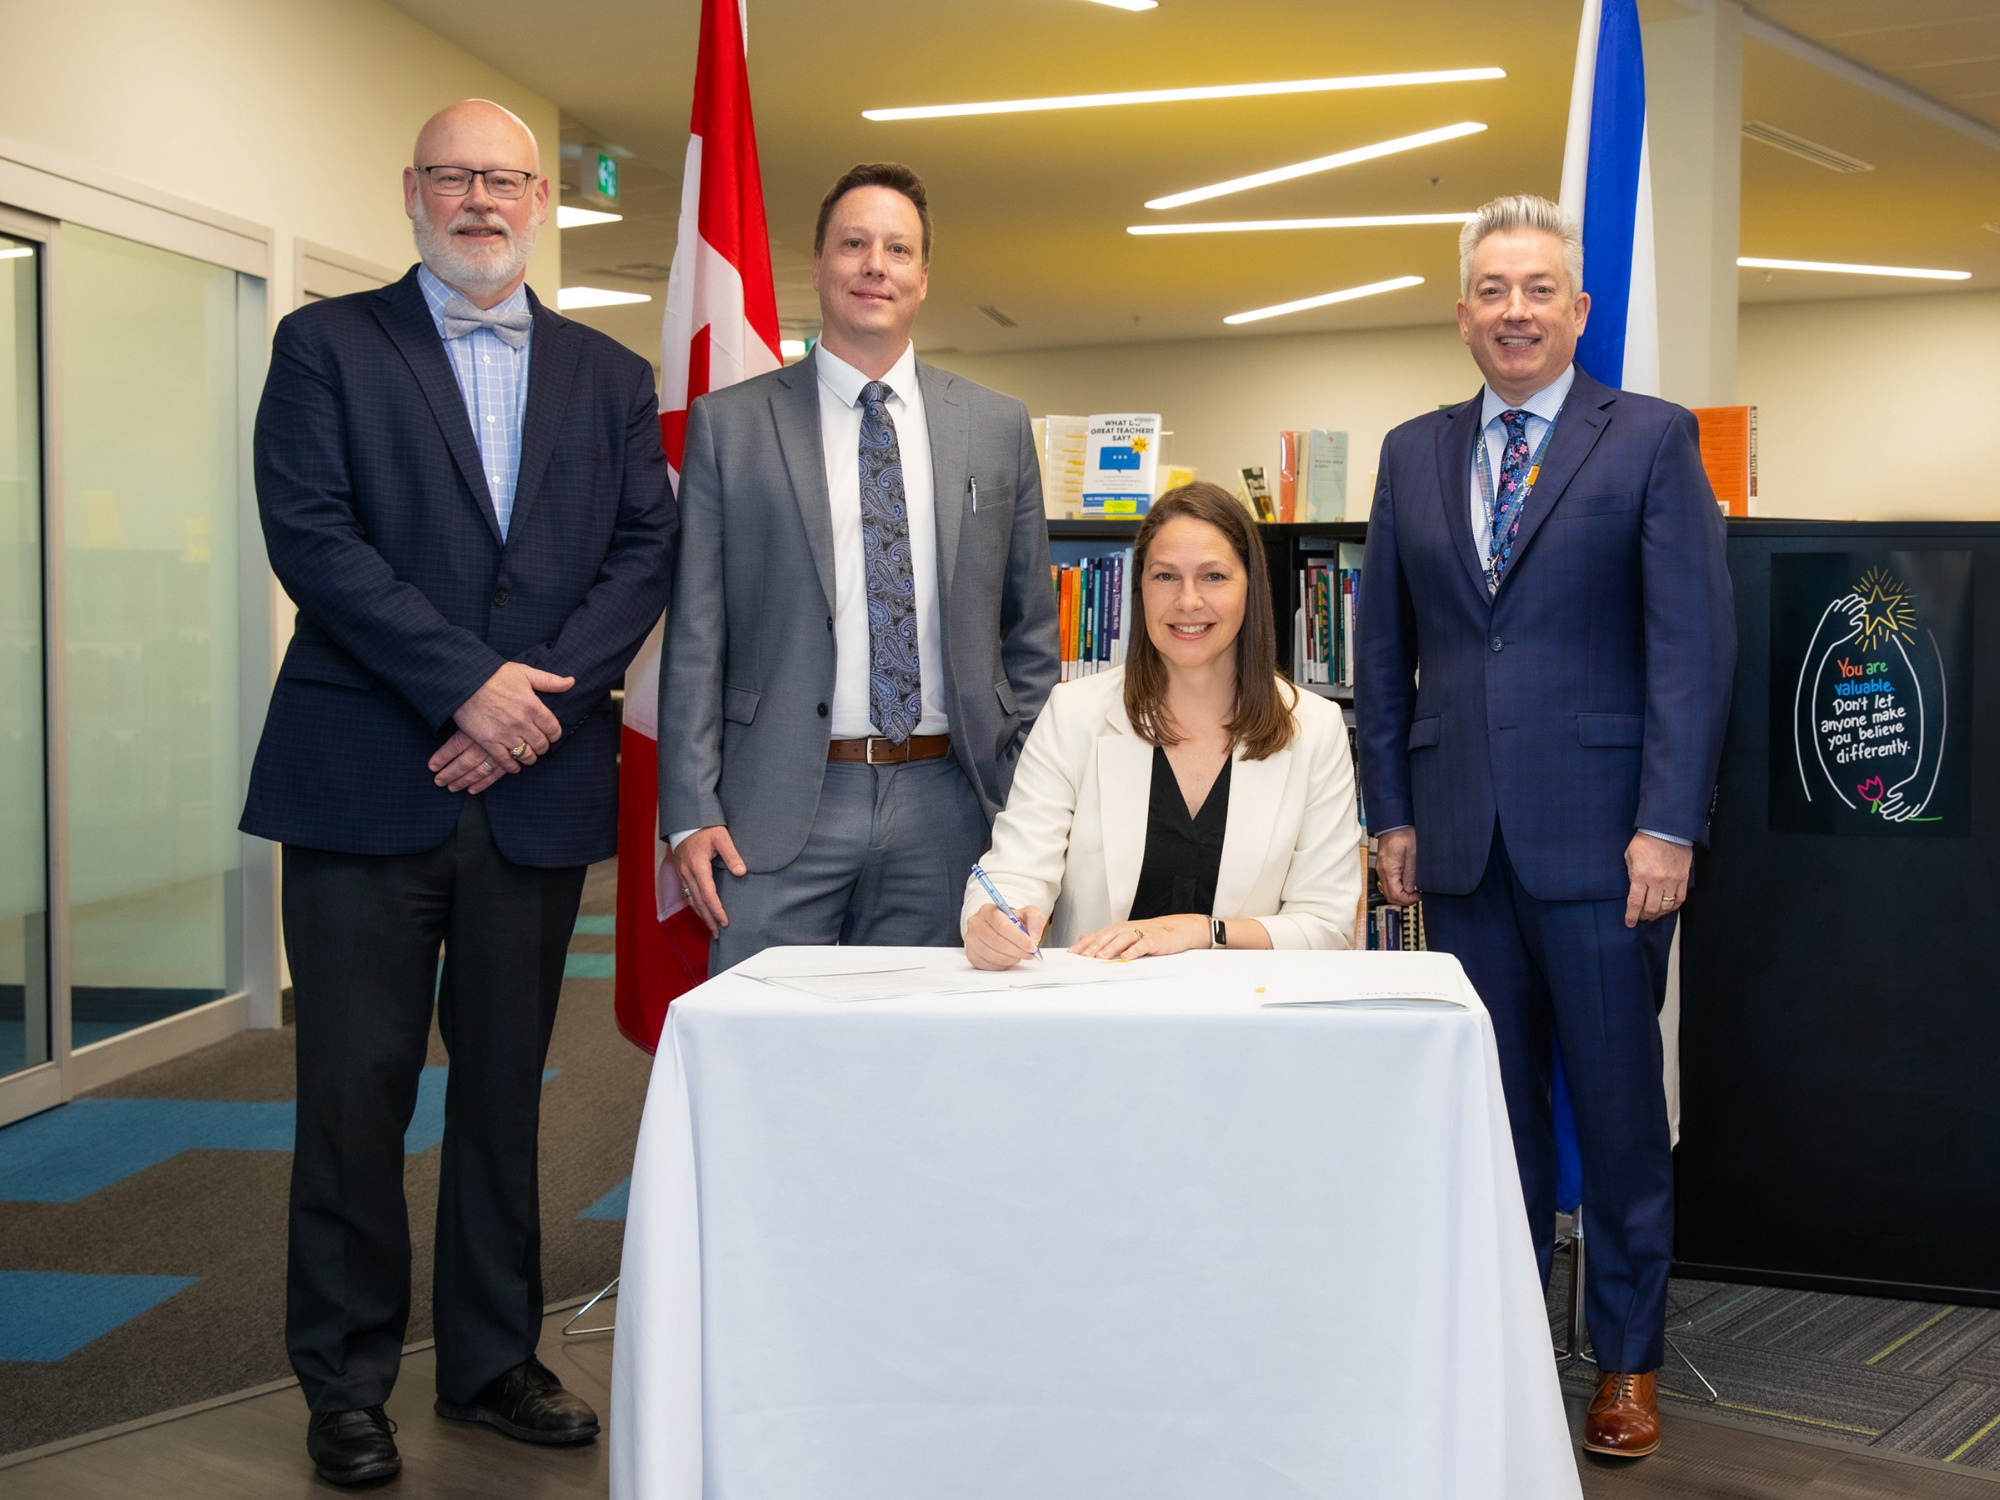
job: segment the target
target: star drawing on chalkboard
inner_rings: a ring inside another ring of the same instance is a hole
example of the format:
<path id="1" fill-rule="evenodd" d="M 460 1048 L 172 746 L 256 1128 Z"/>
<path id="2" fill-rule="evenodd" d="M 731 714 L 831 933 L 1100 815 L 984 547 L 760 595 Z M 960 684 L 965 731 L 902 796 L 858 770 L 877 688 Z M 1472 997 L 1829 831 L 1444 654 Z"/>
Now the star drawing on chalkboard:
<path id="1" fill-rule="evenodd" d="M 1910 643 L 1915 641 L 1916 616 L 1908 585 L 1885 570 L 1870 567 L 1853 590 L 1863 603 L 1858 640 L 1864 649 L 1873 650 L 1893 636 Z"/>

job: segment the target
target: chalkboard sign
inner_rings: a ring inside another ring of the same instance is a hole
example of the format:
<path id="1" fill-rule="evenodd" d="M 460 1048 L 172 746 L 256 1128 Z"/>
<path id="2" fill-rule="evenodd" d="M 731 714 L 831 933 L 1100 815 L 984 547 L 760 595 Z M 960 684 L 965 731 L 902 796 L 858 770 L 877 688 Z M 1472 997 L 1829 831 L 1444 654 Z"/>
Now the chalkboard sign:
<path id="1" fill-rule="evenodd" d="M 1739 649 L 1711 832 L 1681 918 L 1681 1138 L 1676 1154 L 1676 1258 L 1681 1275 L 2000 1306 L 2000 1000 L 1993 977 L 1992 933 L 2000 906 L 2000 801 L 1992 772 L 2000 739 L 2000 523 L 1731 521 L 1727 540 Z"/>
<path id="2" fill-rule="evenodd" d="M 1938 550 L 1879 552 L 1828 551 L 1774 556 L 1771 561 L 1770 827 L 1773 831 L 1871 836 L 1966 837 L 1970 831 L 1971 552 Z"/>

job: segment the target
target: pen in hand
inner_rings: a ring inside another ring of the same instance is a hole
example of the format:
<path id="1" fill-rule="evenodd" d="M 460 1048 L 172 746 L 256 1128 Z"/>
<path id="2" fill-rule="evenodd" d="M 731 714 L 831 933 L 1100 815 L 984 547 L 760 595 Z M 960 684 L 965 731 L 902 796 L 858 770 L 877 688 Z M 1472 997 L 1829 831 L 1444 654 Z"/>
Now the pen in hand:
<path id="1" fill-rule="evenodd" d="M 1000 913 L 1009 920 L 1026 936 L 1033 938 L 1026 924 L 1004 899 L 986 873 L 979 865 L 974 864 L 971 873 Z M 1033 955 L 1038 959 L 1042 957 L 1040 946 L 1036 943 Z"/>

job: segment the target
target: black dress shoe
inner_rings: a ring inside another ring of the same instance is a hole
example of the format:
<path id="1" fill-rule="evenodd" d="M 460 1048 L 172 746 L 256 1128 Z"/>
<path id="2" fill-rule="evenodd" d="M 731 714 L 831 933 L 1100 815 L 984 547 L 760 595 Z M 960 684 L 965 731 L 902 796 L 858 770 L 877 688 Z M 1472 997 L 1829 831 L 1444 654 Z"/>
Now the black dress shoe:
<path id="1" fill-rule="evenodd" d="M 558 1378 L 536 1359 L 531 1358 L 491 1381 L 470 1403 L 460 1403 L 439 1395 L 434 1407 L 439 1416 L 452 1420 L 485 1423 L 518 1440 L 545 1445 L 576 1444 L 593 1440 L 599 1433 L 598 1415 L 581 1398 L 563 1388 Z"/>
<path id="2" fill-rule="evenodd" d="M 393 1439 L 396 1428 L 380 1404 L 356 1410 L 311 1413 L 306 1447 L 320 1477 L 333 1485 L 350 1485 L 392 1478 L 400 1472 L 400 1457 Z"/>

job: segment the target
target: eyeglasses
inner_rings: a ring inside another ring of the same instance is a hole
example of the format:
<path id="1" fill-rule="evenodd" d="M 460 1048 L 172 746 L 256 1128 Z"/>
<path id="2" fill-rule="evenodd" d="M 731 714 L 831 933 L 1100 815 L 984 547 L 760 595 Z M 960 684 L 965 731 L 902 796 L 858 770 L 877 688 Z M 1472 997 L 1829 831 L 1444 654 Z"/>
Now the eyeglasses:
<path id="1" fill-rule="evenodd" d="M 425 174 L 434 195 L 445 197 L 462 197 L 469 194 L 474 178 L 483 178 L 487 192 L 495 199 L 512 200 L 522 198 L 537 175 L 532 172 L 510 169 L 475 170 L 457 166 L 436 165 L 417 169 Z"/>

